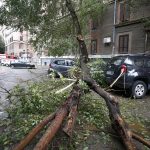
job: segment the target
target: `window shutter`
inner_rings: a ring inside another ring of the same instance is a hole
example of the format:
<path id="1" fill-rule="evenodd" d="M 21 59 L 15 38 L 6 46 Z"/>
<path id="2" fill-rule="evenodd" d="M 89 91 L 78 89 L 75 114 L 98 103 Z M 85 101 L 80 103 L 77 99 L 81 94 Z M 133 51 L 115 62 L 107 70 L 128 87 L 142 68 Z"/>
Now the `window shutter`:
<path id="1" fill-rule="evenodd" d="M 124 21 L 126 21 L 130 19 L 130 7 L 126 2 L 125 4 L 125 8 L 124 17 Z"/>
<path id="2" fill-rule="evenodd" d="M 122 53 L 123 51 L 123 36 L 120 36 L 119 39 L 119 53 Z"/>
<path id="3" fill-rule="evenodd" d="M 119 53 L 125 54 L 128 53 L 129 41 L 129 35 L 127 34 L 125 35 L 123 35 L 119 36 Z"/>
<path id="4" fill-rule="evenodd" d="M 120 3 L 120 21 L 123 22 L 124 20 L 124 3 Z"/>
<path id="5" fill-rule="evenodd" d="M 97 52 L 97 40 L 92 40 L 91 43 L 91 54 L 96 54 Z"/>

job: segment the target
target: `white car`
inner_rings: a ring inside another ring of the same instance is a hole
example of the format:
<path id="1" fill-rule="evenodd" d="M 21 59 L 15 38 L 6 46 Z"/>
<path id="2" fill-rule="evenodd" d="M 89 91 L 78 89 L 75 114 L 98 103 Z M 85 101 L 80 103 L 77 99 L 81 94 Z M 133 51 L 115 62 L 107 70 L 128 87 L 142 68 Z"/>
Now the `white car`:
<path id="1" fill-rule="evenodd" d="M 11 59 L 10 61 L 10 59 L 6 59 L 4 65 L 6 66 L 10 66 Z"/>
<path id="2" fill-rule="evenodd" d="M 5 64 L 6 59 L 1 59 L 1 65 L 4 66 Z"/>
<path id="3" fill-rule="evenodd" d="M 10 66 L 11 63 L 18 62 L 18 60 L 16 59 L 2 59 L 1 61 L 1 65 L 6 66 Z"/>

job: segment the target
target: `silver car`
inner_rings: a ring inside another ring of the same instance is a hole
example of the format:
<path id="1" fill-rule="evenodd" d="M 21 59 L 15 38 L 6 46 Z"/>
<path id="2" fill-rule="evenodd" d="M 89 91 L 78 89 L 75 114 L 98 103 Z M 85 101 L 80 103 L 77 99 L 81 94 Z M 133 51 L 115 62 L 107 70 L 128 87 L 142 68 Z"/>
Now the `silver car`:
<path id="1" fill-rule="evenodd" d="M 68 77 L 68 70 L 72 68 L 75 64 L 73 60 L 71 59 L 52 59 L 50 64 L 49 65 L 48 74 L 49 74 L 54 71 L 55 71 L 56 75 L 56 77 L 59 77 L 59 73 L 63 75 L 64 77 Z"/>

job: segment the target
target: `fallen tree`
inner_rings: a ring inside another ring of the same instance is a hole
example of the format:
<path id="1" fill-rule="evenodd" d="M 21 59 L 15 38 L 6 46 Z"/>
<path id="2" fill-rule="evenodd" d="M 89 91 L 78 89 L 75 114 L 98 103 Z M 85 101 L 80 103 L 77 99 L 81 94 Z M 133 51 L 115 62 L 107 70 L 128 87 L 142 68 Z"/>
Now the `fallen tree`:
<path id="1" fill-rule="evenodd" d="M 76 14 L 72 5 L 71 0 L 66 0 L 66 5 L 72 17 L 74 25 L 76 28 L 77 35 L 77 39 L 79 44 L 79 48 L 81 53 L 80 62 L 83 75 L 82 76 L 82 80 L 85 81 L 90 88 L 102 97 L 103 97 L 106 103 L 107 107 L 109 111 L 109 116 L 111 121 L 112 127 L 122 140 L 127 150 L 133 150 L 138 149 L 133 141 L 133 137 L 149 147 L 150 147 L 150 144 L 143 139 L 138 136 L 134 136 L 136 135 L 129 129 L 128 125 L 122 117 L 119 107 L 119 104 L 117 98 L 116 98 L 105 91 L 96 83 L 96 81 L 91 78 L 88 67 L 86 65 L 89 59 L 88 58 L 88 54 L 85 42 L 82 34 L 81 29 L 78 18 Z M 66 104 L 61 107 L 55 115 L 55 116 L 45 134 L 41 139 L 39 143 L 36 145 L 35 150 L 40 149 L 46 149 L 46 148 L 59 128 L 63 120 L 68 113 L 70 107 L 70 103 L 67 102 Z M 73 116 L 74 117 L 69 117 L 68 121 L 67 125 L 64 129 L 64 130 L 70 137 L 71 133 L 70 130 L 71 132 L 76 117 L 77 103 L 76 104 L 76 105 L 71 108 L 69 116 Z M 41 126 L 43 126 L 49 121 L 44 121 L 43 125 Z M 16 147 L 16 149 L 20 150 L 21 148 Z M 37 133 L 37 129 L 34 134 Z M 76 97 L 74 98 L 78 98 L 78 96 Z M 39 131 L 41 127 L 40 127 L 38 131 Z M 26 144 L 28 143 L 27 141 Z"/>
<path id="2" fill-rule="evenodd" d="M 116 131 L 121 137 L 123 142 L 124 142 L 125 146 L 128 150 L 132 150 L 136 149 L 136 147 L 132 140 L 130 130 L 129 130 L 127 125 L 123 119 L 122 118 L 120 112 L 118 103 L 116 99 L 112 96 L 106 92 L 91 78 L 89 74 L 89 70 L 86 65 L 86 64 L 88 61 L 88 55 L 87 50 L 82 34 L 79 22 L 76 14 L 73 8 L 70 0 L 66 0 L 66 5 L 71 15 L 75 26 L 77 31 L 77 39 L 79 43 L 79 47 L 82 54 L 81 59 L 81 66 L 83 73 L 83 79 L 90 87 L 92 89 L 96 92 L 101 96 L 103 97 L 109 110 L 109 114 L 111 122 L 113 127 Z"/>
<path id="3" fill-rule="evenodd" d="M 82 55 L 81 56 L 81 66 L 83 73 L 83 79 L 89 86 L 89 87 L 102 97 L 103 97 L 105 101 L 109 111 L 109 115 L 113 129 L 116 131 L 121 138 L 127 150 L 132 150 L 137 149 L 135 144 L 133 143 L 132 134 L 132 133 L 129 128 L 128 125 L 123 119 L 120 112 L 119 105 L 117 98 L 116 98 L 105 91 L 97 84 L 95 80 L 93 80 L 90 76 L 88 66 L 87 68 L 86 64 L 88 61 L 88 55 L 86 45 L 83 38 L 79 22 L 78 18 L 71 3 L 71 0 L 66 0 L 66 5 L 72 17 L 74 25 L 75 25 L 77 33 L 77 39 L 79 43 L 79 47 Z"/>
<path id="4" fill-rule="evenodd" d="M 47 148 L 52 139 L 53 138 L 60 127 L 62 123 L 66 116 L 68 116 L 68 120 L 65 127 L 64 126 L 64 131 L 70 136 L 74 125 L 75 120 L 80 97 L 81 95 L 81 91 L 79 87 L 75 85 L 70 95 L 67 99 L 64 104 L 60 106 L 56 112 L 50 115 L 44 119 L 30 131 L 30 132 L 20 143 L 15 146 L 14 150 L 23 150 L 33 139 L 49 122 L 50 124 L 47 130 L 43 136 L 37 144 L 34 149 L 35 150 L 43 150 Z"/>

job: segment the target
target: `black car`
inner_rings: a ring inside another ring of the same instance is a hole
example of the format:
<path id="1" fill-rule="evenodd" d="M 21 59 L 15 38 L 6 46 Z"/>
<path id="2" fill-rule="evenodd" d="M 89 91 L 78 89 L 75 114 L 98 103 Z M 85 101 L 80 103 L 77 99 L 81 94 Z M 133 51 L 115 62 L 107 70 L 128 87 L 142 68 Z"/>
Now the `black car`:
<path id="1" fill-rule="evenodd" d="M 107 66 L 106 75 L 106 80 L 109 85 L 113 83 L 121 73 L 122 68 L 124 71 L 121 76 L 116 82 L 113 86 L 124 90 L 129 94 L 134 97 L 136 98 L 140 98 L 144 97 L 146 93 L 150 88 L 150 55 L 146 54 L 139 54 L 135 55 L 125 55 L 113 57 L 110 61 Z"/>
<path id="2" fill-rule="evenodd" d="M 69 71 L 68 73 L 69 69 L 71 69 L 74 65 L 75 64 L 73 60 L 71 59 L 63 59 L 55 58 L 57 59 L 52 59 L 50 64 L 49 65 L 48 74 L 50 74 L 50 73 L 55 71 L 55 73 L 56 77 L 60 77 L 59 72 L 62 76 L 67 77 L 68 77 L 69 73 Z"/>
<path id="3" fill-rule="evenodd" d="M 25 62 L 14 62 L 10 64 L 10 67 L 13 68 L 24 68 L 35 69 L 35 65 L 34 64 L 30 64 Z"/>

